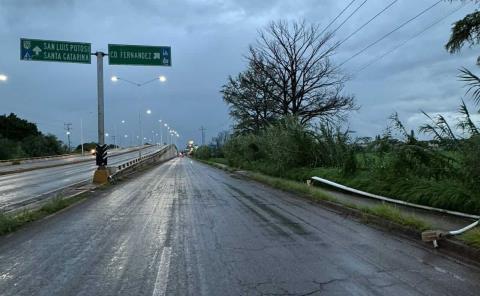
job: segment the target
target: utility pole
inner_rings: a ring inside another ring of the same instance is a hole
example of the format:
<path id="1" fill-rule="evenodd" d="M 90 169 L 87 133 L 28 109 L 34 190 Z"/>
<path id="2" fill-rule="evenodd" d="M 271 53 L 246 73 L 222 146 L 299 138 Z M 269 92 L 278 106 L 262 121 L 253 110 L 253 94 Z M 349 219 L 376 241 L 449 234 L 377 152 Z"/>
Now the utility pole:
<path id="1" fill-rule="evenodd" d="M 202 133 L 202 146 L 206 145 L 205 144 L 205 135 L 206 127 L 205 129 L 202 125 L 200 129 L 200 130 Z"/>
<path id="2" fill-rule="evenodd" d="M 68 132 L 66 132 L 68 143 L 68 149 L 70 153 L 71 151 L 71 143 L 70 136 L 71 132 L 70 132 L 72 128 L 71 129 L 72 123 L 64 123 L 64 129 Z"/>

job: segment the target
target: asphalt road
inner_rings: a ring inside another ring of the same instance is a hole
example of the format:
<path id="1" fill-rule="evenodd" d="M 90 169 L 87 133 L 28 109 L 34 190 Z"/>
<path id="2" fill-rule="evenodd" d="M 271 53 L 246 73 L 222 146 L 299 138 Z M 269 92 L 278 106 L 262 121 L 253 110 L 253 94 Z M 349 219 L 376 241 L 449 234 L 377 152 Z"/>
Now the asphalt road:
<path id="1" fill-rule="evenodd" d="M 60 188 L 66 187 L 85 180 L 93 178 L 93 173 L 96 167 L 94 158 L 88 162 L 76 163 L 55 167 L 40 169 L 19 173 L 4 175 L 0 175 L 0 209 L 16 204 L 24 202 Z M 138 157 L 139 151 L 134 151 L 123 154 L 110 156 L 108 164 L 113 165 Z M 151 153 L 161 148 L 157 146 L 153 146 L 142 149 L 144 154 Z"/>
<path id="2" fill-rule="evenodd" d="M 76 206 L 0 239 L 0 295 L 402 295 L 480 295 L 480 270 L 435 253 L 421 245 L 359 223 L 291 195 L 189 160 L 177 158 L 153 169 L 134 179 L 119 184 Z"/>
<path id="3" fill-rule="evenodd" d="M 48 166 L 71 165 L 82 161 L 86 161 L 90 160 L 95 161 L 95 156 L 91 155 L 90 151 L 86 151 L 84 156 L 80 155 L 76 155 L 57 157 L 38 159 L 33 159 L 13 166 L 10 162 L 4 163 L 0 163 L 0 175 L 6 174 L 15 173 L 16 171 L 27 170 L 34 168 L 40 168 Z M 115 149 L 109 150 L 109 155 L 112 156 L 119 154 L 121 154 L 138 149 L 137 147 L 131 147 L 133 148 Z"/>

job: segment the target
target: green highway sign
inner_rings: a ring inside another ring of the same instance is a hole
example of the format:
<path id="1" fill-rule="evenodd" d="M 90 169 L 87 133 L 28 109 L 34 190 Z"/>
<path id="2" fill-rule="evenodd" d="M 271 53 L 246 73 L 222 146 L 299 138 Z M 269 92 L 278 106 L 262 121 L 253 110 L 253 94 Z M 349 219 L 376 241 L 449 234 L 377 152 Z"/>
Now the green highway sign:
<path id="1" fill-rule="evenodd" d="M 91 64 L 91 43 L 86 43 L 48 40 L 28 39 L 20 38 L 20 59 L 30 61 L 48 61 L 59 62 L 78 63 Z"/>
<path id="2" fill-rule="evenodd" d="M 171 66 L 171 47 L 165 46 L 153 46 L 131 45 L 108 44 L 108 56 L 110 65 L 135 65 L 158 66 Z"/>

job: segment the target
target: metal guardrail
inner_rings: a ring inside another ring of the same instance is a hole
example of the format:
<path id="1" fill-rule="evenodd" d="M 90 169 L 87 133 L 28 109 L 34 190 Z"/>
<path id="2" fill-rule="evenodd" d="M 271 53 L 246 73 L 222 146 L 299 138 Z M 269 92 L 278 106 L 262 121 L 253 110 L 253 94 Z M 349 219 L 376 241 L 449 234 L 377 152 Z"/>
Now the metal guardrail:
<path id="1" fill-rule="evenodd" d="M 438 248 L 438 240 L 462 234 L 480 225 L 480 216 L 453 211 L 406 202 L 366 192 L 352 188 L 333 182 L 329 180 L 314 176 L 311 179 L 344 191 L 350 192 L 358 195 L 363 196 L 381 201 L 424 210 L 428 211 L 437 212 L 450 215 L 464 218 L 475 219 L 476 221 L 460 229 L 451 231 L 431 230 L 423 231 L 421 235 L 424 242 L 432 242 L 434 248 Z"/>
<path id="2" fill-rule="evenodd" d="M 320 182 L 339 189 L 359 195 L 374 199 L 379 200 L 386 202 L 425 210 L 447 214 L 459 217 L 472 219 L 479 220 L 480 216 L 476 215 L 469 214 L 456 211 L 452 211 L 439 208 L 432 207 L 416 204 L 382 196 L 366 192 L 342 185 L 329 180 L 314 176 L 315 177 L 311 177 L 312 180 Z"/>
<path id="3" fill-rule="evenodd" d="M 38 162 L 57 159 L 59 160 L 71 157 L 76 157 L 74 156 L 81 157 L 81 153 L 72 153 L 70 154 L 54 155 L 48 156 L 32 157 L 28 158 L 8 159 L 4 160 L 0 160 L 0 166 L 9 165 L 16 163 L 21 164 L 34 162 Z M 138 145 L 137 147 L 131 148 L 126 148 L 126 152 L 139 150 L 140 148 Z M 113 149 L 109 150 L 111 152 L 115 151 L 119 151 L 123 150 L 121 149 L 115 148 L 117 149 Z M 148 147 L 151 147 L 153 145 L 144 145 L 146 146 L 141 148 L 141 149 L 144 149 Z M 85 153 L 84 157 L 85 156 L 89 156 L 91 154 Z"/>
<path id="4" fill-rule="evenodd" d="M 115 177 L 131 167 L 138 165 L 153 158 L 158 157 L 162 155 L 167 152 L 168 149 L 172 147 L 169 145 L 164 147 L 158 151 L 148 154 L 142 156 L 125 162 L 114 166 L 109 166 L 108 169 L 114 171 L 110 173 L 109 179 L 111 180 L 111 181 L 115 179 Z"/>

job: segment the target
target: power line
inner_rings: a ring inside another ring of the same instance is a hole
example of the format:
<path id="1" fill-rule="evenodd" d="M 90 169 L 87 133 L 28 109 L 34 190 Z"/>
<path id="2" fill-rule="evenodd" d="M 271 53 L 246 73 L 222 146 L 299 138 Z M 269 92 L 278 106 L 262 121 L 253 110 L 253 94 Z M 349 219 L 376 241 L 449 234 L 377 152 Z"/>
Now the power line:
<path id="1" fill-rule="evenodd" d="M 351 5 L 357 0 L 352 0 L 336 17 L 325 27 L 319 35 L 321 35 L 337 20 Z"/>
<path id="2" fill-rule="evenodd" d="M 396 46 L 390 49 L 390 50 L 375 58 L 371 61 L 363 66 L 357 71 L 354 73 L 356 74 L 362 71 L 376 62 L 377 62 L 382 59 L 389 54 L 395 51 L 410 41 L 416 38 L 425 32 L 444 20 L 455 13 L 459 10 L 467 5 L 468 4 L 462 4 L 453 10 L 449 13 L 438 19 L 422 30 Z"/>
<path id="3" fill-rule="evenodd" d="M 339 46 L 341 45 L 348 40 L 375 19 L 382 14 L 397 2 L 398 2 L 398 0 L 394 0 L 374 16 L 371 18 L 357 29 L 340 42 L 337 46 Z"/>
<path id="4" fill-rule="evenodd" d="M 386 38 L 406 25 L 416 19 L 442 2 L 443 2 L 443 0 L 439 0 L 413 17 L 409 19 L 391 31 L 387 33 L 380 38 L 370 44 L 340 64 L 338 67 L 340 67 L 373 46 L 377 44 Z"/>
<path id="5" fill-rule="evenodd" d="M 348 17 L 333 31 L 332 31 L 331 35 L 332 34 L 339 30 L 353 15 L 369 0 L 364 0 Z"/>

